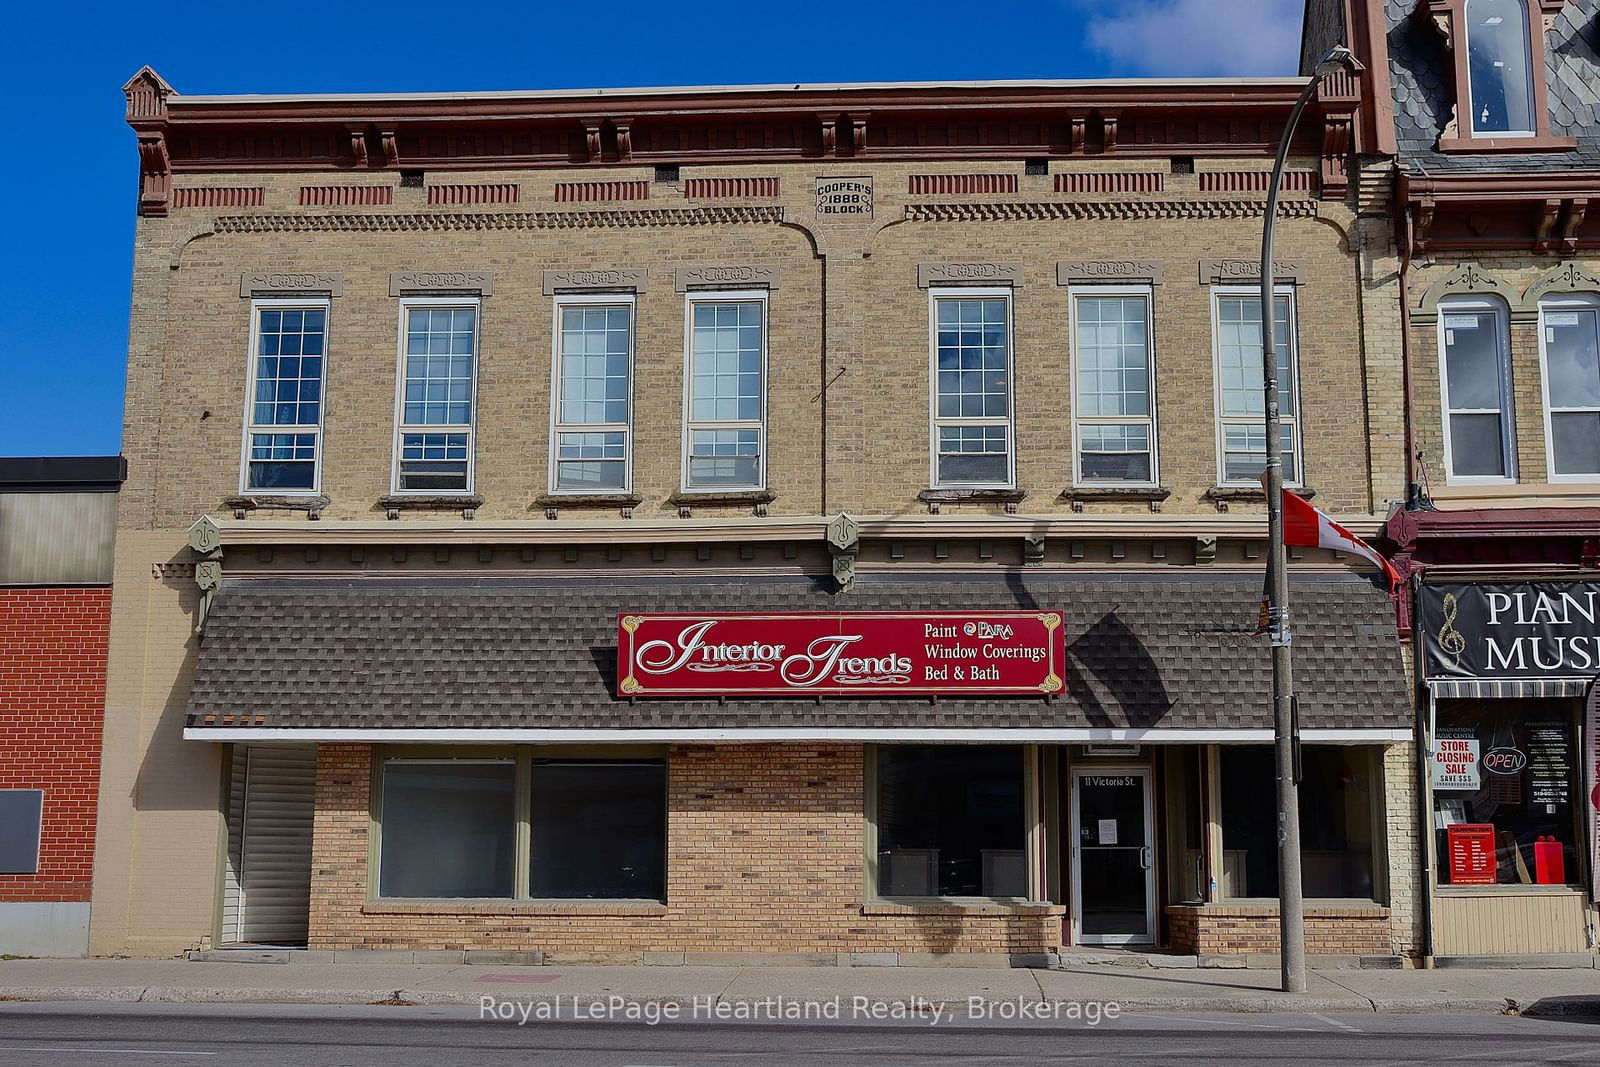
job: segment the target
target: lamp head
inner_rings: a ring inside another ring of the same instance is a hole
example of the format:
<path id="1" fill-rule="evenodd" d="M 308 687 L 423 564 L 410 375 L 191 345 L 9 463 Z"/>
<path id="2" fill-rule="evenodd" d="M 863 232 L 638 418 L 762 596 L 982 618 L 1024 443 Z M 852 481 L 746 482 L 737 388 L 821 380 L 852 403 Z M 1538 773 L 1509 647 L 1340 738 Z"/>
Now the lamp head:
<path id="1" fill-rule="evenodd" d="M 1328 51 L 1318 63 L 1314 71 L 1316 77 L 1323 78 L 1343 70 L 1353 70 L 1358 66 L 1350 49 L 1342 45 L 1338 45 Z"/>

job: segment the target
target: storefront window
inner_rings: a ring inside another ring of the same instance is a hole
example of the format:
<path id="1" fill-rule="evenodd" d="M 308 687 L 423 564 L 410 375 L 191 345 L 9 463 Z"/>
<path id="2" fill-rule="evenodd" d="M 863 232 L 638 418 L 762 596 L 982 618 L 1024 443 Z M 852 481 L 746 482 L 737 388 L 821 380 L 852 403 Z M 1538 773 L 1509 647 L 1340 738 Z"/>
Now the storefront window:
<path id="1" fill-rule="evenodd" d="M 513 862 L 516 835 L 515 764 L 512 760 L 388 760 L 383 769 L 380 895 L 386 897 L 459 898 L 509 897 L 513 895 Z"/>
<path id="2" fill-rule="evenodd" d="M 878 843 L 878 894 L 884 897 L 966 897 L 1021 898 L 1028 896 L 1024 796 L 1025 769 L 1022 746 L 882 746 L 877 751 L 876 819 Z"/>
<path id="3" fill-rule="evenodd" d="M 1578 851 L 1580 808 L 1573 803 L 1578 793 L 1575 719 L 1569 702 L 1487 700 L 1442 702 L 1437 707 L 1432 766 L 1438 885 L 1569 885 L 1580 880 Z"/>
<path id="4" fill-rule="evenodd" d="M 607 898 L 661 900 L 665 898 L 665 764 L 661 761 L 634 762 L 535 760 L 532 767 L 531 830 L 529 873 L 530 895 L 535 898 Z"/>
<path id="5" fill-rule="evenodd" d="M 1374 899 L 1374 757 L 1371 749 L 1352 746 L 1303 746 L 1299 796 L 1304 895 L 1316 899 Z M 1225 898 L 1271 898 L 1279 895 L 1275 750 L 1265 746 L 1223 746 L 1220 751 L 1220 781 L 1224 876 L 1221 894 Z"/>
<path id="6" fill-rule="evenodd" d="M 1206 881 L 1204 847 L 1204 804 L 1202 798 L 1201 759 L 1204 751 L 1199 745 L 1168 748 L 1165 758 L 1166 786 L 1166 813 L 1163 822 L 1166 827 L 1168 854 L 1175 859 L 1167 865 L 1170 900 L 1175 903 L 1196 903 L 1203 900 Z"/>

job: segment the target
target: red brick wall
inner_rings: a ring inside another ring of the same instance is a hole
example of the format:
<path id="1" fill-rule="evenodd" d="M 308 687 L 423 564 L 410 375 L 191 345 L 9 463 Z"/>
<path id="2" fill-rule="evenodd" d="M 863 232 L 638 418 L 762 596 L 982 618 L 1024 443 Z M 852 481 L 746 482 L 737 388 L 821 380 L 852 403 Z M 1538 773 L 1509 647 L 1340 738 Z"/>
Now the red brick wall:
<path id="1" fill-rule="evenodd" d="M 108 587 L 0 587 L 0 743 L 0 789 L 44 789 L 39 874 L 33 875 L 0 874 L 0 901 L 88 901 L 90 897 L 111 598 Z"/>

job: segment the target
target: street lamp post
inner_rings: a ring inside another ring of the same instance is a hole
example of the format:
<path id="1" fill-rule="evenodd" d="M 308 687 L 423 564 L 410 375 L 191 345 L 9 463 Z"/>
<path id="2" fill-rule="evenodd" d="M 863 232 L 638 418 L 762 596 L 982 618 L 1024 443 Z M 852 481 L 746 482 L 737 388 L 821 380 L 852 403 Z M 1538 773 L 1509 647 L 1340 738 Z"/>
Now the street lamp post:
<path id="1" fill-rule="evenodd" d="M 1303 894 L 1298 799 L 1297 743 L 1292 674 L 1292 630 L 1288 600 L 1288 580 L 1284 540 L 1282 495 L 1284 482 L 1275 329 L 1274 233 L 1282 177 L 1296 126 L 1322 80 L 1353 61 L 1349 50 L 1339 45 L 1324 55 L 1296 102 L 1284 129 L 1270 180 L 1263 231 L 1261 266 L 1261 321 L 1265 411 L 1265 484 L 1269 533 L 1268 571 L 1278 828 L 1280 947 L 1283 991 L 1297 993 L 1306 991 Z"/>

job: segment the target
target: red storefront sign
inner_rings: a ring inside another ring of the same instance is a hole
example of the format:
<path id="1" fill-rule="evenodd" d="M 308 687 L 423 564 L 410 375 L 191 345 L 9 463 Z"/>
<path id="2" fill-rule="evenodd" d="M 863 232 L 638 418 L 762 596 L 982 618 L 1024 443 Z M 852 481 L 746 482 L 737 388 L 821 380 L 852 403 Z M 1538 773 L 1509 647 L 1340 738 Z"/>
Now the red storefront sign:
<path id="1" fill-rule="evenodd" d="M 618 617 L 618 693 L 622 697 L 808 695 L 1035 695 L 1061 692 L 1065 670 L 1065 641 L 1062 615 L 1053 611 L 931 612 L 927 613 L 854 612 L 850 613 L 704 614 L 624 613 Z"/>
<path id="2" fill-rule="evenodd" d="M 1497 883 L 1497 865 L 1494 837 L 1494 827 L 1490 824 L 1457 824 L 1449 827 L 1447 833 L 1451 885 L 1484 885 Z"/>

